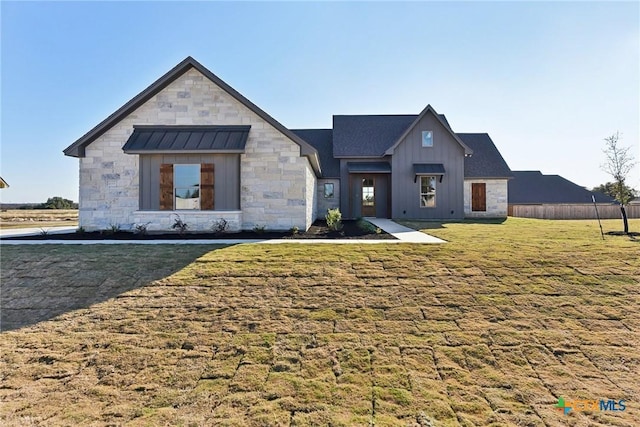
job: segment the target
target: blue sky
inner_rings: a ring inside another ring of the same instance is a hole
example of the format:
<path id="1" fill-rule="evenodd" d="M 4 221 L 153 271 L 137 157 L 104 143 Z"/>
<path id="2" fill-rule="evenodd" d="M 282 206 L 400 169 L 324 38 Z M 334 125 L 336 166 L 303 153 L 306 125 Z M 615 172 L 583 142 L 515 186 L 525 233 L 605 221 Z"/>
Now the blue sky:
<path id="1" fill-rule="evenodd" d="M 601 170 L 603 139 L 617 130 L 640 161 L 640 7 L 638 2 L 473 2 L 280 3 L 272 2 L 1 2 L 1 146 L 0 173 L 11 186 L 0 193 L 3 202 L 39 202 L 56 195 L 78 200 L 78 159 L 65 157 L 61 151 L 175 65 L 189 54 L 288 128 L 330 128 L 333 114 L 418 114 L 428 103 L 447 117 L 455 132 L 488 132 L 513 170 L 536 170 L 561 175 L 589 188 L 609 179 Z M 636 167 L 628 183 L 640 189 L 640 168 Z"/>

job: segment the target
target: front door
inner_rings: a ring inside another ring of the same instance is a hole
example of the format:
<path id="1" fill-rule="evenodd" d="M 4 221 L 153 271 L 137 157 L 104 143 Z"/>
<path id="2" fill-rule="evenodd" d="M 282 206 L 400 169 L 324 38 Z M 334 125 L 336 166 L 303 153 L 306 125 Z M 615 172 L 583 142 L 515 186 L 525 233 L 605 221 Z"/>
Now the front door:
<path id="1" fill-rule="evenodd" d="M 362 179 L 362 198 L 361 196 L 362 204 L 361 211 L 363 217 L 376 217 L 376 205 L 375 182 L 375 177 L 366 177 Z"/>

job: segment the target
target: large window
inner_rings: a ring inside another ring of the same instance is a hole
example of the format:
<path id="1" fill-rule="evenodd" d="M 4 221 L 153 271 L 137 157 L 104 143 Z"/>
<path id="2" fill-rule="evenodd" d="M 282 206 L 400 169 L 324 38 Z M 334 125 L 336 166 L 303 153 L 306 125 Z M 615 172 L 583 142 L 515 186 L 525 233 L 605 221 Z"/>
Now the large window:
<path id="1" fill-rule="evenodd" d="M 200 209 L 200 164 L 176 164 L 174 167 L 174 205 L 176 210 L 187 210 Z"/>
<path id="2" fill-rule="evenodd" d="M 420 176 L 420 207 L 436 207 L 436 176 Z"/>
<path id="3" fill-rule="evenodd" d="M 215 182 L 214 163 L 190 164 L 172 164 L 161 164 L 160 169 L 160 197 L 159 204 L 160 210 L 215 210 Z"/>

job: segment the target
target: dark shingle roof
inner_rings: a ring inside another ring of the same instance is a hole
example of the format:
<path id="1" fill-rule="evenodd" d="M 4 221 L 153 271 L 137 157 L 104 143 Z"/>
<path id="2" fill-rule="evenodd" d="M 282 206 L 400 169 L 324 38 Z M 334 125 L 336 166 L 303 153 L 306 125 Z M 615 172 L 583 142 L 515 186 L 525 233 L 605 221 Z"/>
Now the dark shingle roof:
<path id="1" fill-rule="evenodd" d="M 246 143 L 251 126 L 134 126 L 134 131 L 123 147 L 123 152 L 133 154 L 168 152 L 244 152 Z"/>
<path id="2" fill-rule="evenodd" d="M 333 154 L 337 157 L 382 157 L 387 149 L 392 146 L 401 135 L 413 122 L 418 115 L 359 115 L 353 116 L 339 115 L 333 117 Z"/>
<path id="3" fill-rule="evenodd" d="M 601 193 L 592 192 L 558 175 L 544 175 L 539 171 L 513 171 L 514 178 L 508 182 L 508 204 L 515 204 L 567 203 L 592 203 L 591 194 L 595 195 L 597 203 L 612 203 L 615 201 L 610 197 Z"/>
<path id="4" fill-rule="evenodd" d="M 333 157 L 333 133 L 332 129 L 300 129 L 298 130 L 290 130 L 292 132 L 305 141 L 317 150 L 319 155 L 323 178 L 340 178 L 340 161 Z"/>
<path id="5" fill-rule="evenodd" d="M 465 157 L 464 174 L 465 178 L 507 178 L 512 177 L 512 172 L 491 139 L 487 133 L 457 133 L 458 137 L 473 150 L 473 155 L 469 157 Z"/>

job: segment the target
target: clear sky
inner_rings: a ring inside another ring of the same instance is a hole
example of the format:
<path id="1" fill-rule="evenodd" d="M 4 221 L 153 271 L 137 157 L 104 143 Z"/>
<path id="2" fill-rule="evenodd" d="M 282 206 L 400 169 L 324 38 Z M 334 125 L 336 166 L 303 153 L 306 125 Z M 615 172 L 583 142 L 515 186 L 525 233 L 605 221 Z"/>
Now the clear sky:
<path id="1" fill-rule="evenodd" d="M 640 2 L 378 2 L 374 3 L 176 2 L 1 2 L 1 145 L 0 174 L 12 187 L 0 191 L 2 202 L 39 202 L 56 195 L 78 200 L 78 159 L 63 156 L 63 150 L 189 54 L 288 128 L 329 128 L 334 114 L 417 114 L 428 104 L 446 115 L 455 132 L 488 132 L 513 170 L 539 170 L 548 174 L 559 174 L 583 186 L 592 187 L 610 179 L 601 170 L 603 139 L 619 130 L 623 145 L 629 146 L 640 161 Z M 640 168 L 636 167 L 628 184 L 640 189 Z"/>

